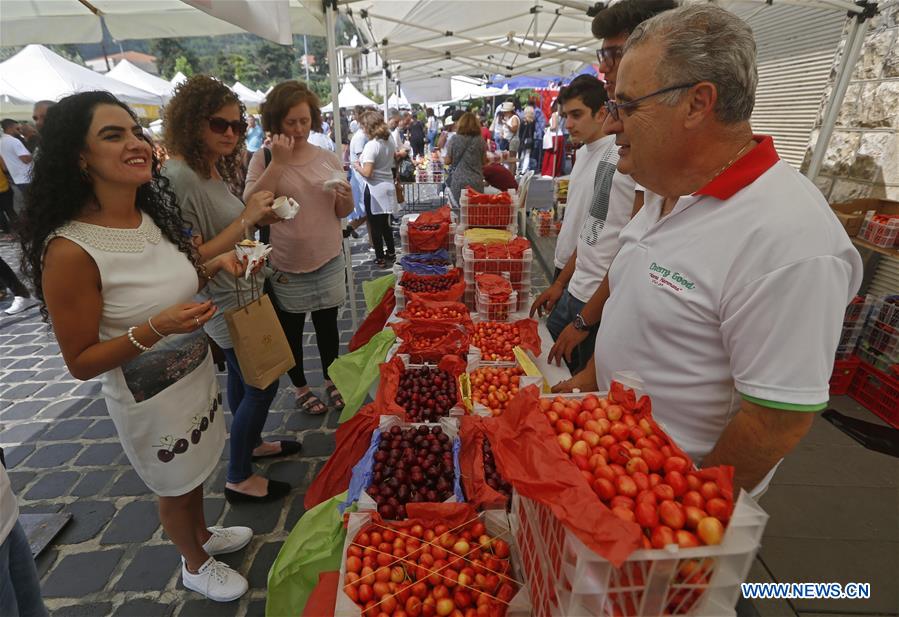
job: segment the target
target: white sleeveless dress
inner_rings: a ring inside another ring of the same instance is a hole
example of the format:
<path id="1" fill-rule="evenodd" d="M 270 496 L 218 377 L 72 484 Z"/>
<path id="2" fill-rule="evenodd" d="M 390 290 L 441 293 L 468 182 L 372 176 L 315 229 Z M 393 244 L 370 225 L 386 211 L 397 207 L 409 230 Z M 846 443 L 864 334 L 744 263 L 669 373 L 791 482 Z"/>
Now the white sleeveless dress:
<path id="1" fill-rule="evenodd" d="M 202 329 L 193 333 L 168 336 L 133 360 L 102 375 L 102 391 L 126 455 L 140 477 L 154 493 L 163 496 L 182 496 L 201 484 L 217 466 L 225 441 L 225 423 L 217 403 L 218 389 L 207 341 Z M 143 214 L 141 225 L 134 229 L 110 228 L 72 221 L 57 229 L 51 237 L 63 237 L 77 244 L 91 256 L 99 270 L 102 288 L 103 306 L 98 339 L 105 341 L 126 334 L 129 328 L 146 322 L 149 317 L 172 305 L 193 300 L 197 292 L 197 273 L 187 257 L 162 234 L 149 215 Z"/>

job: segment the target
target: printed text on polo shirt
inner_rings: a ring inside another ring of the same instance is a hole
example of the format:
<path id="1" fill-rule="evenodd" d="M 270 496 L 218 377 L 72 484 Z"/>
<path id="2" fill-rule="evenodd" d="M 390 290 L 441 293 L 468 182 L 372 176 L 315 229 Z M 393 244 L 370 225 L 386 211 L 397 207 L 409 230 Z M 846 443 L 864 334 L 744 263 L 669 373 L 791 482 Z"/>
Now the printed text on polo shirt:
<path id="1" fill-rule="evenodd" d="M 684 289 L 694 289 L 695 284 L 679 272 L 673 272 L 669 269 L 659 265 L 653 262 L 649 269 L 651 273 L 657 273 L 661 278 L 655 274 L 649 274 L 653 283 L 659 286 L 666 286 L 670 287 L 676 291 L 681 291 Z"/>

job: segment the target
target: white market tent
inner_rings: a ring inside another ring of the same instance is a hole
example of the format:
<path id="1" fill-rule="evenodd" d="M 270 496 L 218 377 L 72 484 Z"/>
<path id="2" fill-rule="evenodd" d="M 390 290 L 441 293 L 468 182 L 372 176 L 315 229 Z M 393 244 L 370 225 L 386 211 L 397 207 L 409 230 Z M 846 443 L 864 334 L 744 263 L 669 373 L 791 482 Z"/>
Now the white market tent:
<path id="1" fill-rule="evenodd" d="M 157 95 L 162 99 L 163 103 L 167 103 L 173 93 L 174 85 L 168 81 L 141 69 L 130 62 L 126 59 L 122 59 L 119 63 L 114 66 L 106 75 L 117 80 Z"/>
<path id="2" fill-rule="evenodd" d="M 363 94 L 347 79 L 338 94 L 338 104 L 339 108 L 350 108 L 359 105 L 363 106 L 378 107 L 377 103 Z M 328 113 L 333 111 L 333 102 L 331 102 L 321 108 L 322 113 Z"/>
<path id="3" fill-rule="evenodd" d="M 238 97 L 244 105 L 251 106 L 258 106 L 263 101 L 265 97 L 241 83 L 240 81 L 236 81 L 231 87 L 231 89 Z"/>
<path id="4" fill-rule="evenodd" d="M 388 98 L 388 107 L 392 108 L 403 109 L 412 109 L 409 101 L 404 94 L 401 89 L 398 97 L 396 93 L 391 94 Z"/>
<path id="5" fill-rule="evenodd" d="M 341 0 L 341 12 L 347 14 L 367 40 L 359 49 L 375 49 L 387 65 L 383 74 L 401 82 L 411 101 L 421 100 L 411 94 L 419 90 L 417 83 L 427 84 L 431 93 L 440 91 L 437 78 L 458 75 L 567 75 L 596 60 L 597 42 L 589 29 L 596 6 L 581 0 L 548 0 L 537 5 L 490 0 L 476 2 L 437 0 Z M 847 41 L 823 123 L 807 174 L 814 178 L 819 170 L 853 67 L 858 59 L 868 22 L 877 4 L 862 0 L 858 4 L 844 0 L 719 0 L 718 4 L 745 19 L 756 33 L 760 79 L 753 122 L 755 130 L 772 134 L 782 157 L 798 168 L 801 164 L 813 130 L 845 25 L 849 24 Z M 444 100 L 449 97 L 430 96 L 427 100 Z M 326 18 L 332 9 L 326 5 Z"/>
<path id="6" fill-rule="evenodd" d="M 112 36 L 119 40 L 231 34 L 248 31 L 279 44 L 291 44 L 293 34 L 324 35 L 321 2 L 309 2 L 308 6 L 297 0 L 119 0 L 40 0 L 18 1 L 5 0 L 3 4 L 0 25 L 0 41 L 5 45 L 84 43 L 94 43 L 102 40 L 102 20 Z"/>
<path id="7" fill-rule="evenodd" d="M 0 97 L 9 97 L 9 102 L 31 105 L 39 100 L 57 100 L 71 93 L 92 90 L 105 90 L 111 92 L 123 101 L 132 104 L 154 106 L 162 105 L 163 101 L 161 96 L 138 88 L 69 61 L 40 45 L 31 44 L 15 55 L 0 64 Z M 5 112 L 7 106 L 5 100 L 3 106 Z"/>
<path id="8" fill-rule="evenodd" d="M 179 85 L 187 80 L 187 76 L 180 71 L 179 71 L 171 78 L 170 83 L 173 88 Z"/>

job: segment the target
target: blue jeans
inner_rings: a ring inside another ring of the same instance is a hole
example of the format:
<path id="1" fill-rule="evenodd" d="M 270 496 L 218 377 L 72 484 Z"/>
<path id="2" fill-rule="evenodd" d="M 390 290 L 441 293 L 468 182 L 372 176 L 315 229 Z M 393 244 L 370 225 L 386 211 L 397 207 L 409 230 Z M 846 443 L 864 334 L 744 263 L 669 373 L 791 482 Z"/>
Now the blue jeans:
<path id="1" fill-rule="evenodd" d="M 26 535 L 20 523 L 17 521 L 6 539 L 0 546 L 0 615 L 7 617 L 46 617 L 48 613 L 42 599 L 39 579 Z"/>
<path id="2" fill-rule="evenodd" d="M 433 150 L 436 144 L 436 140 L 439 132 L 435 130 L 431 130 L 433 131 L 428 131 L 427 136 L 427 140 Z"/>
<path id="3" fill-rule="evenodd" d="M 233 419 L 230 431 L 230 455 L 227 474 L 227 482 L 236 483 L 242 482 L 252 475 L 252 450 L 262 443 L 261 435 L 269 410 L 278 390 L 278 379 L 264 390 L 246 385 L 243 379 L 234 349 L 228 348 L 222 350 L 225 354 L 228 367 L 227 384 L 227 396 Z"/>
<path id="4" fill-rule="evenodd" d="M 573 322 L 577 314 L 581 312 L 586 303 L 579 300 L 571 295 L 566 288 L 553 310 L 547 318 L 546 326 L 554 341 L 558 339 L 564 329 Z M 587 364 L 594 351 L 598 323 L 591 327 L 587 338 L 583 341 L 572 351 L 571 362 L 565 362 L 573 375 L 582 370 Z"/>

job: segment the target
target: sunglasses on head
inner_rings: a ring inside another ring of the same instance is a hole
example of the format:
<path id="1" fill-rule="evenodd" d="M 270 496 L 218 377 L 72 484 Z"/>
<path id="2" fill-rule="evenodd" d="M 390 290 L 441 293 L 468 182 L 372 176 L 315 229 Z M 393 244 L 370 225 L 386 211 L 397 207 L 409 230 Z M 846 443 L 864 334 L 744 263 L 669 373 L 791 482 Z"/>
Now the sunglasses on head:
<path id="1" fill-rule="evenodd" d="M 248 124 L 242 120 L 228 121 L 223 118 L 214 116 L 208 119 L 210 129 L 215 133 L 220 134 L 226 133 L 228 128 L 230 127 L 235 135 L 245 133 Z"/>

